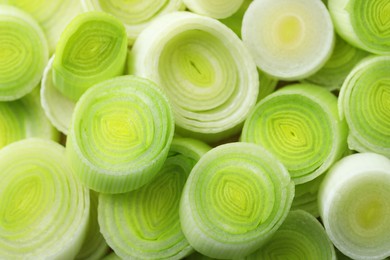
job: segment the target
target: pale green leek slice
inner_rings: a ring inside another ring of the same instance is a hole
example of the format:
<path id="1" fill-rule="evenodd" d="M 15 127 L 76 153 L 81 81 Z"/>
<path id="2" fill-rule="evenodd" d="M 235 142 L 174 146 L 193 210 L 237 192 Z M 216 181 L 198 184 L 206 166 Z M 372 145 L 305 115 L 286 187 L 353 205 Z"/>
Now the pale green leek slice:
<path id="1" fill-rule="evenodd" d="M 350 73 L 344 82 L 339 95 L 339 108 L 341 116 L 345 118 L 349 127 L 348 144 L 350 149 L 362 152 L 373 152 L 382 154 L 390 158 L 390 61 L 390 56 L 370 56 L 360 62 Z"/>
<path id="2" fill-rule="evenodd" d="M 371 153 L 357 153 L 343 158 L 332 167 L 325 177 L 320 188 L 318 197 L 320 214 L 327 233 L 335 246 L 345 255 L 355 259 L 383 259 L 390 256 L 390 160 L 382 155 Z"/>
<path id="3" fill-rule="evenodd" d="M 257 100 L 257 102 L 259 101 L 268 95 L 275 91 L 276 88 L 279 81 L 278 79 L 272 76 L 271 76 L 264 72 L 258 69 L 259 79 L 260 85 L 259 92 Z"/>
<path id="4" fill-rule="evenodd" d="M 252 2 L 246 11 L 243 19 L 242 28 L 242 37 L 244 42 L 253 56 L 258 67 L 265 72 L 275 77 L 286 80 L 292 80 L 305 78 L 319 70 L 323 66 L 330 56 L 332 52 L 334 44 L 334 32 L 332 22 L 329 14 L 324 4 L 319 0 L 296 0 L 292 1 L 280 0 L 257 0 Z"/>
<path id="5" fill-rule="evenodd" d="M 174 122 L 171 108 L 166 97 L 155 83 L 147 79 L 134 76 L 121 76 L 99 83 L 88 90 L 77 103 L 73 115 L 67 141 L 67 155 L 75 172 L 88 187 L 98 192 L 113 193 L 121 193 L 137 189 L 153 179 L 161 168 L 167 156 L 174 132 Z"/>
<path id="6" fill-rule="evenodd" d="M 76 102 L 84 92 L 91 86 L 100 82 L 123 74 L 127 55 L 127 38 L 124 26 L 118 19 L 111 15 L 101 12 L 86 12 L 75 17 L 66 27 L 62 33 L 56 48 L 52 69 L 53 82 L 55 87 L 65 96 Z"/>
<path id="7" fill-rule="evenodd" d="M 101 260 L 122 260 L 122 258 L 120 258 L 117 254 L 116 256 L 115 252 L 111 252 L 111 253 L 102 258 Z"/>
<path id="8" fill-rule="evenodd" d="M 41 104 L 47 117 L 50 121 L 53 126 L 59 131 L 66 135 L 67 135 L 75 105 L 75 102 L 68 98 L 63 95 L 54 85 L 52 75 L 52 67 L 54 56 L 52 56 L 49 61 L 45 68 L 41 83 L 41 91 L 40 95 L 41 99 Z"/>
<path id="9" fill-rule="evenodd" d="M 237 36 L 227 27 L 217 20 L 188 12 L 176 12 L 158 18 L 139 35 L 133 47 L 129 58 L 128 67 L 130 73 L 152 79 L 162 88 L 167 95 L 172 105 L 175 116 L 176 129 L 179 135 L 193 137 L 209 142 L 215 142 L 233 135 L 239 132 L 246 117 L 255 104 L 259 89 L 259 81 L 255 63 L 243 44 Z"/>
<path id="10" fill-rule="evenodd" d="M 215 0 L 211 1 L 205 0 L 182 0 L 187 7 L 187 8 L 193 12 L 198 14 L 203 15 L 217 19 L 221 19 L 229 17 L 236 13 L 240 8 L 244 1 L 245 0 Z"/>
<path id="11" fill-rule="evenodd" d="M 125 0 L 81 0 L 83 9 L 87 11 L 101 11 L 112 14 L 125 24 L 128 40 L 128 44 L 132 45 L 138 36 L 149 24 L 152 21 L 157 17 L 165 14 L 186 9 L 182 1 L 183 0 L 135 0 L 131 1 Z"/>
<path id="12" fill-rule="evenodd" d="M 58 133 L 46 117 L 44 112 L 40 104 L 39 88 L 36 88 L 30 93 L 26 95 L 22 98 L 14 101 L 0 102 L 0 148 L 1 148 L 13 142 L 30 137 L 36 137 L 58 141 L 60 137 Z"/>
<path id="13" fill-rule="evenodd" d="M 242 132 L 241 139 L 243 141 L 256 143 L 261 145 L 274 154 L 287 168 L 292 178 L 296 184 L 304 183 L 314 179 L 323 173 L 337 160 L 342 156 L 346 149 L 347 127 L 345 121 L 340 119 L 338 114 L 337 97 L 325 89 L 316 85 L 298 83 L 293 85 L 283 87 L 260 101 L 245 122 Z"/>
<path id="14" fill-rule="evenodd" d="M 81 12 L 81 4 L 79 0 L 36 0 L 32 1 L 20 0 L 0 0 L 0 3 L 5 3 L 14 6 L 23 10 L 31 15 L 39 23 L 43 30 L 46 36 L 48 43 L 49 48 L 51 55 L 54 51 L 61 33 L 65 27 L 77 14 Z"/>
<path id="15" fill-rule="evenodd" d="M 117 255 L 125 259 L 181 259 L 194 251 L 184 236 L 181 230 L 179 216 L 179 204 L 184 185 L 191 170 L 200 157 L 212 148 L 202 142 L 194 139 L 174 138 L 171 146 L 169 155 L 157 176 L 149 183 L 137 190 L 123 194 L 101 194 L 99 200 L 99 222 L 102 232 L 108 243 Z"/>
<path id="16" fill-rule="evenodd" d="M 257 251 L 245 258 L 246 260 L 287 259 L 291 260 L 312 259 L 321 259 L 336 260 L 336 253 L 333 245 L 320 222 L 310 214 L 302 210 L 294 210 L 289 212 L 288 216 L 283 223 L 269 241 Z"/>
<path id="17" fill-rule="evenodd" d="M 356 48 L 345 41 L 336 34 L 336 41 L 334 49 L 332 54 L 328 61 L 324 65 L 319 71 L 309 77 L 304 79 L 305 82 L 307 82 L 323 86 L 327 88 L 332 91 L 340 89 L 345 79 L 353 68 L 359 62 L 369 54 L 361 49 Z"/>
<path id="18" fill-rule="evenodd" d="M 49 51 L 44 33 L 38 23 L 27 13 L 15 7 L 6 5 L 0 5 L 0 96 L 0 101 L 9 101 L 18 99 L 30 92 L 39 84 L 44 69 L 48 60 Z"/>
<path id="19" fill-rule="evenodd" d="M 73 259 L 79 250 L 83 242 L 87 228 L 89 213 L 89 191 L 78 180 L 67 163 L 64 147 L 52 141 L 32 138 L 13 143 L 0 150 L 0 253 L 0 259 Z"/>
<path id="20" fill-rule="evenodd" d="M 244 0 L 237 12 L 236 12 L 232 15 L 228 17 L 223 19 L 219 19 L 219 20 L 231 29 L 241 38 L 241 30 L 243 17 L 245 13 L 245 12 L 252 1 L 253 0 Z"/>
<path id="21" fill-rule="evenodd" d="M 390 55 L 390 2 L 387 0 L 328 0 L 328 7 L 336 30 L 338 34 L 351 44 L 362 49 L 372 53 Z"/>
<path id="22" fill-rule="evenodd" d="M 259 145 L 237 142 L 220 145 L 203 155 L 191 172 L 183 191 L 180 206 L 180 219 L 183 232 L 193 248 L 202 254 L 213 258 L 228 259 L 243 257 L 255 251 L 271 237 L 282 223 L 289 212 L 294 193 L 294 185 L 285 167 L 271 154 Z"/>

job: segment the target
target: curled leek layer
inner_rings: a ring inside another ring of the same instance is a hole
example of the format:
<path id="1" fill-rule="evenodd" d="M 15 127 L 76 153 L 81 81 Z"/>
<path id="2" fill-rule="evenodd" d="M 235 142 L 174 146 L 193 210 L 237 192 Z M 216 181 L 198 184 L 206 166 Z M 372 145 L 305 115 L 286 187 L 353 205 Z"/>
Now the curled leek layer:
<path id="1" fill-rule="evenodd" d="M 202 15 L 208 16 L 217 19 L 221 19 L 226 18 L 232 15 L 238 11 L 242 4 L 243 4 L 244 0 L 216 0 L 212 1 L 202 0 L 183 0 L 184 4 L 193 12 Z"/>
<path id="2" fill-rule="evenodd" d="M 159 18 L 143 31 L 137 39 L 133 47 L 129 60 L 129 72 L 134 74 L 152 79 L 162 88 L 167 95 L 172 105 L 175 116 L 175 121 L 178 133 L 183 136 L 189 136 L 209 142 L 218 141 L 233 135 L 239 131 L 246 117 L 255 104 L 259 89 L 259 81 L 256 66 L 240 39 L 227 27 L 215 19 L 187 12 L 176 12 Z"/>
<path id="3" fill-rule="evenodd" d="M 334 32 L 332 22 L 329 14 L 324 4 L 318 0 L 296 0 L 292 1 L 278 0 L 261 0 L 257 1 L 253 1 L 245 13 L 242 26 L 242 37 L 244 42 L 253 56 L 258 67 L 265 72 L 278 78 L 286 80 L 302 79 L 314 73 L 320 69 L 331 55 L 334 43 Z"/>
<path id="4" fill-rule="evenodd" d="M 341 116 L 345 118 L 349 127 L 348 144 L 350 149 L 362 152 L 367 152 L 369 151 L 382 154 L 390 158 L 390 73 L 390 56 L 370 56 L 360 62 L 350 73 L 342 85 L 339 97 L 339 108 Z"/>
<path id="5" fill-rule="evenodd" d="M 59 139 L 59 134 L 50 123 L 46 117 L 40 103 L 39 91 L 37 87 L 30 93 L 18 100 L 5 102 L 0 102 L 0 148 L 1 148 L 13 142 L 30 137 L 36 137 L 58 141 Z"/>
<path id="6" fill-rule="evenodd" d="M 331 168 L 325 177 L 321 185 L 318 198 L 320 214 L 327 233 L 335 246 L 345 255 L 355 259 L 384 259 L 390 255 L 390 160 L 382 155 L 371 153 L 357 153 L 343 158 Z"/>
<path id="7" fill-rule="evenodd" d="M 79 0 L 36 0 L 32 1 L 20 0 L 0 0 L 0 3 L 5 3 L 14 6 L 23 10 L 31 15 L 40 25 L 45 33 L 48 42 L 50 53 L 53 53 L 56 45 L 61 33 L 65 27 L 71 20 L 76 15 L 81 12 L 81 4 Z"/>
<path id="8" fill-rule="evenodd" d="M 363 0 L 328 0 L 328 8 L 337 32 L 342 37 L 351 44 L 372 53 L 390 55 L 390 28 L 389 11 L 390 5 L 388 0 L 373 0 L 369 1 Z"/>
<path id="9" fill-rule="evenodd" d="M 64 147 L 52 141 L 39 139 L 26 139 L 7 146 L 0 151 L 0 241 L 0 259 L 73 259 L 82 245 L 88 225 L 89 209 L 89 191 L 81 184 L 73 173 L 66 160 Z"/>
<path id="10" fill-rule="evenodd" d="M 221 145 L 209 151 L 200 159 L 191 172 L 183 191 L 180 206 L 180 219 L 183 232 L 191 245 L 197 251 L 206 256 L 222 259 L 229 259 L 243 257 L 253 252 L 261 246 L 266 240 L 272 236 L 288 214 L 294 194 L 294 185 L 285 167 L 270 153 L 258 145 L 238 142 Z"/>
<path id="11" fill-rule="evenodd" d="M 9 101 L 18 99 L 30 92 L 39 84 L 44 69 L 48 60 L 49 51 L 44 33 L 36 20 L 32 18 L 29 14 L 15 7 L 6 5 L 0 5 L 0 96 L 0 101 Z"/>
<path id="12" fill-rule="evenodd" d="M 342 156 L 346 149 L 347 127 L 344 120 L 340 119 L 338 113 L 337 98 L 328 91 L 320 86 L 308 84 L 294 84 L 283 88 L 271 94 L 259 102 L 245 122 L 241 137 L 242 141 L 251 142 L 261 145 L 274 154 L 287 168 L 292 178 L 296 184 L 304 183 L 314 179 L 323 173 L 337 160 Z"/>
<path id="13" fill-rule="evenodd" d="M 191 170 L 200 157 L 210 149 L 207 145 L 194 139 L 174 138 L 169 155 L 157 176 L 149 183 L 137 190 L 123 194 L 101 194 L 99 201 L 99 223 L 104 236 L 115 253 L 124 259 L 180 259 L 194 251 L 185 238 L 181 230 L 179 216 L 179 203 L 184 185 Z"/>
<path id="14" fill-rule="evenodd" d="M 257 251 L 244 259 L 255 260 L 260 259 L 264 260 L 271 259 L 288 259 L 292 260 L 309 259 L 336 259 L 336 254 L 333 245 L 320 222 L 314 217 L 308 213 L 302 210 L 295 210 L 290 212 L 284 222 L 268 242 Z"/>
<path id="15" fill-rule="evenodd" d="M 244 0 L 237 12 L 236 12 L 232 15 L 226 18 L 219 20 L 231 29 L 241 38 L 241 34 L 242 20 L 245 13 L 245 12 L 252 1 L 253 0 Z"/>
<path id="16" fill-rule="evenodd" d="M 100 12 L 86 12 L 75 17 L 66 27 L 62 33 L 56 48 L 55 57 L 53 62 L 52 71 L 54 86 L 65 96 L 76 102 L 86 90 L 93 85 L 107 79 L 123 74 L 127 55 L 127 39 L 125 29 L 122 23 L 117 19 L 111 15 Z"/>
<path id="17" fill-rule="evenodd" d="M 129 44 L 132 45 L 137 37 L 149 24 L 152 20 L 159 16 L 176 11 L 183 10 L 185 7 L 182 0 L 165 0 L 161 1 L 155 0 L 135 0 L 131 1 L 123 0 L 107 0 L 103 1 L 99 0 L 81 0 L 83 9 L 87 11 L 101 11 L 112 14 L 124 23 L 126 30 Z"/>
<path id="18" fill-rule="evenodd" d="M 88 90 L 77 103 L 72 117 L 72 121 L 67 140 L 67 154 L 72 166 L 82 181 L 90 188 L 98 192 L 113 193 L 120 193 L 137 189 L 151 180 L 162 166 L 167 156 L 174 132 L 174 122 L 171 108 L 166 97 L 152 81 L 134 76 L 122 76 L 101 82 Z"/>

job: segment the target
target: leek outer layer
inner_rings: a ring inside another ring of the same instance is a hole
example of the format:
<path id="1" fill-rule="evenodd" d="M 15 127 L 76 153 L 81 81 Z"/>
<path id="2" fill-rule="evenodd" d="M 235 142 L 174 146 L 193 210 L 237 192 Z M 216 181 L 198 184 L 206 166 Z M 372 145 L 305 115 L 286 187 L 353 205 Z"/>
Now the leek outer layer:
<path id="1" fill-rule="evenodd" d="M 86 12 L 75 17 L 66 27 L 62 33 L 56 48 L 52 69 L 52 73 L 54 85 L 63 95 L 76 102 L 84 92 L 91 86 L 100 82 L 123 74 L 127 55 L 127 39 L 124 26 L 118 19 L 111 15 L 101 12 Z"/>
<path id="2" fill-rule="evenodd" d="M 236 13 L 240 8 L 244 1 L 245 0 L 216 0 L 212 1 L 202 0 L 182 0 L 187 7 L 187 8 L 193 12 L 198 14 L 203 15 L 217 19 L 221 19 L 229 17 Z"/>
<path id="3" fill-rule="evenodd" d="M 320 188 L 318 198 L 321 218 L 327 233 L 335 246 L 345 255 L 355 259 L 383 259 L 390 256 L 390 203 L 389 199 L 390 193 L 390 160 L 382 155 L 371 153 L 357 153 L 345 157 L 335 164 L 329 171 L 325 177 Z"/>
<path id="4" fill-rule="evenodd" d="M 332 18 L 337 33 L 344 39 L 354 46 L 375 54 L 390 55 L 390 24 L 389 15 L 390 5 L 388 0 L 328 0 L 328 4 L 329 12 Z"/>
<path id="5" fill-rule="evenodd" d="M 382 154 L 390 158 L 390 72 L 390 56 L 370 56 L 361 61 L 348 75 L 341 88 L 339 96 L 339 109 L 341 117 L 345 118 L 349 128 L 348 143 L 350 149 L 362 152 L 373 152 Z"/>
<path id="6" fill-rule="evenodd" d="M 1 178 L 0 189 L 0 258 L 5 259 L 73 259 L 79 250 L 83 242 L 87 228 L 89 213 L 89 190 L 81 184 L 67 163 L 64 147 L 52 141 L 32 138 L 13 143 L 0 150 L 0 174 Z"/>
<path id="7" fill-rule="evenodd" d="M 30 92 L 37 86 L 41 79 L 43 71 L 48 60 L 49 52 L 46 38 L 44 33 L 36 20 L 27 13 L 15 7 L 6 5 L 0 5 L 0 97 L 0 101 L 9 101 L 18 99 Z"/>
<path id="8" fill-rule="evenodd" d="M 289 212 L 294 193 L 294 185 L 285 167 L 270 153 L 258 145 L 238 142 L 221 145 L 207 152 L 198 162 L 190 173 L 184 188 L 180 204 L 180 219 L 183 232 L 189 242 L 194 249 L 204 255 L 214 258 L 222 259 L 243 257 L 255 251 L 271 237 L 282 223 Z"/>
<path id="9" fill-rule="evenodd" d="M 151 0 L 137 0 L 133 1 L 119 0 L 81 0 L 83 9 L 87 11 L 100 11 L 112 14 L 122 22 L 126 28 L 128 40 L 128 44 L 132 45 L 140 33 L 156 18 L 165 14 L 186 9 L 182 1 L 183 0 L 165 0 L 161 1 Z"/>
<path id="10" fill-rule="evenodd" d="M 317 72 L 325 63 L 331 55 L 334 44 L 334 34 L 333 25 L 329 14 L 324 4 L 318 0 L 296 0 L 292 1 L 280 0 L 256 0 L 250 4 L 244 15 L 242 26 L 242 38 L 252 55 L 259 69 L 275 77 L 285 80 L 291 80 L 302 79 Z"/>
<path id="11" fill-rule="evenodd" d="M 77 103 L 72 117 L 72 121 L 67 140 L 67 154 L 73 168 L 82 181 L 90 188 L 98 192 L 113 193 L 122 193 L 137 189 L 151 180 L 162 166 L 167 156 L 174 132 L 174 122 L 171 108 L 167 99 L 155 83 L 147 79 L 134 76 L 121 76 L 99 83 L 88 90 Z"/>
<path id="12" fill-rule="evenodd" d="M 257 104 L 255 108 L 245 122 L 242 132 L 241 140 L 247 142 L 252 142 L 261 145 L 274 154 L 286 167 L 295 183 L 300 184 L 310 181 L 322 174 L 335 162 L 342 156 L 347 147 L 346 139 L 348 130 L 345 121 L 340 119 L 338 113 L 337 98 L 328 91 L 320 86 L 300 83 L 284 87 L 266 97 Z"/>
<path id="13" fill-rule="evenodd" d="M 207 142 L 216 142 L 234 135 L 240 131 L 244 120 L 254 106 L 259 90 L 259 81 L 256 66 L 242 42 L 230 29 L 215 19 L 187 12 L 176 12 L 164 16 L 157 19 L 139 35 L 130 54 L 128 65 L 129 73 L 152 79 L 162 88 L 167 95 L 172 105 L 175 116 L 176 129 L 179 135 L 197 138 Z"/>
<path id="14" fill-rule="evenodd" d="M 313 216 L 307 212 L 302 210 L 291 210 L 286 219 L 269 241 L 257 251 L 244 259 L 255 260 L 260 259 L 264 260 L 269 259 L 287 259 L 291 260 L 312 259 L 331 259 L 336 260 L 336 253 L 333 245 L 320 222 Z"/>
<path id="15" fill-rule="evenodd" d="M 208 145 L 195 139 L 179 138 L 174 138 L 167 158 L 162 168 L 153 180 L 139 189 L 125 194 L 100 194 L 99 209 L 99 221 L 103 235 L 116 254 L 125 259 L 181 259 L 193 251 L 181 230 L 179 218 L 179 202 L 185 182 L 191 170 L 200 157 L 210 149 Z"/>

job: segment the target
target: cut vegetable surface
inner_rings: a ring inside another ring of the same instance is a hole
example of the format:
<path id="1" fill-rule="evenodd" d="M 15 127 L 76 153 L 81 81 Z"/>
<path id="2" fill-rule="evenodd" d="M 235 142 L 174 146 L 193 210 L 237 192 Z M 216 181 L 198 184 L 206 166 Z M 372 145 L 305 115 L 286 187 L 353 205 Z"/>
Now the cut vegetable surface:
<path id="1" fill-rule="evenodd" d="M 226 18 L 232 15 L 239 10 L 240 6 L 243 4 L 244 0 L 215 0 L 211 1 L 205 0 L 183 0 L 188 9 L 189 9 L 193 12 L 198 14 L 207 16 L 218 19 Z"/>

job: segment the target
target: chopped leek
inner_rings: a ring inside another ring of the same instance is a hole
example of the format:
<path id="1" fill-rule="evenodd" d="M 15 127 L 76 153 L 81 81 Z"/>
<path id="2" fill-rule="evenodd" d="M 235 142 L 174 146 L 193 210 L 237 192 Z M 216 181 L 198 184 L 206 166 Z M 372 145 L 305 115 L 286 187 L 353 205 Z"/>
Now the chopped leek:
<path id="1" fill-rule="evenodd" d="M 189 9 L 193 12 L 198 14 L 207 16 L 218 19 L 221 19 L 229 17 L 236 13 L 240 8 L 244 1 L 245 0 L 215 0 L 211 1 L 205 0 L 183 0 L 188 9 Z"/>

